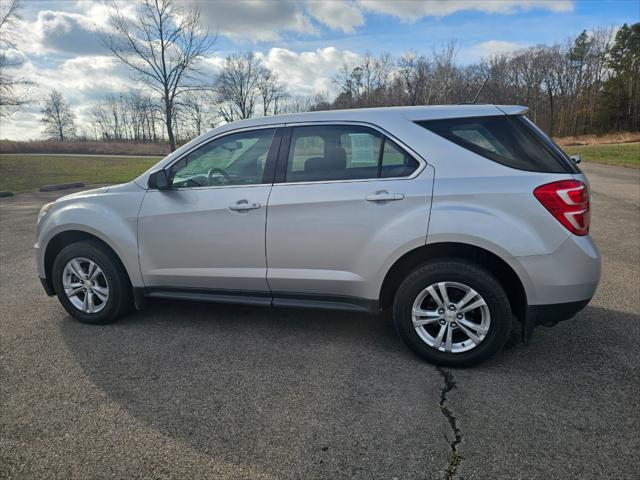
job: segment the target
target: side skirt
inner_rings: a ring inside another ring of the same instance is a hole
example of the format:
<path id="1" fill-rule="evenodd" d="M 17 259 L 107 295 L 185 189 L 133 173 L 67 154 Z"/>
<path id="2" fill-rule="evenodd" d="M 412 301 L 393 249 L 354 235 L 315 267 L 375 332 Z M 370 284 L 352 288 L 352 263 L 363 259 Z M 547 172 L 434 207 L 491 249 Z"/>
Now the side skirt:
<path id="1" fill-rule="evenodd" d="M 358 312 L 375 314 L 379 313 L 379 306 L 377 301 L 355 297 L 292 293 L 286 292 L 274 292 L 274 293 L 255 291 L 219 290 L 154 287 L 150 288 L 134 288 L 134 297 L 136 308 L 141 309 L 144 305 L 146 298 L 159 298 L 179 300 L 222 303 L 298 308 L 320 309 Z"/>

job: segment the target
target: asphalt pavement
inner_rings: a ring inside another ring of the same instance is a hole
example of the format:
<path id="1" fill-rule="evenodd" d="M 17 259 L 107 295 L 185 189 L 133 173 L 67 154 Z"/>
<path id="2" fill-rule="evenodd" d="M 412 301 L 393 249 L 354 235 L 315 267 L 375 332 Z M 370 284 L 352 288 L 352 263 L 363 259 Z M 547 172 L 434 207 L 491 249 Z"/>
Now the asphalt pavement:
<path id="1" fill-rule="evenodd" d="M 0 478 L 75 479 L 103 478 L 336 479 L 637 479 L 640 472 L 640 170 L 590 164 L 583 166 L 593 188 L 593 234 L 603 256 L 603 279 L 593 302 L 575 318 L 552 328 L 538 328 L 529 347 L 522 346 L 515 334 L 501 354 L 473 369 L 438 369 L 419 360 L 405 348 L 395 334 L 389 318 L 343 313 L 162 301 L 152 301 L 146 309 L 109 326 L 95 327 L 74 322 L 54 298 L 47 297 L 38 282 L 32 249 L 36 215 L 42 204 L 68 192 L 22 194 L 0 200 Z"/>

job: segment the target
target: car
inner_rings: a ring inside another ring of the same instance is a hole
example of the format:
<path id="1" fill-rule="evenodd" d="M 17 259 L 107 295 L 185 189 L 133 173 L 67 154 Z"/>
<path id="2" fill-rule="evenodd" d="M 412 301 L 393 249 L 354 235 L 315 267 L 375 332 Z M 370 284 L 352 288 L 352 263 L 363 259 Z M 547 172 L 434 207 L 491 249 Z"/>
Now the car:
<path id="1" fill-rule="evenodd" d="M 418 355 L 433 364 L 464 367 L 478 364 L 502 349 L 517 321 L 526 343 L 536 325 L 550 325 L 572 317 L 589 303 L 599 283 L 601 265 L 598 251 L 590 235 L 590 195 L 588 182 L 576 163 L 526 117 L 527 109 L 521 106 L 461 105 L 378 108 L 302 113 L 242 120 L 218 127 L 185 144 L 132 182 L 71 194 L 44 206 L 38 215 L 36 253 L 38 273 L 47 295 L 56 295 L 64 308 L 81 323 L 106 324 L 153 298 L 369 312 L 390 312 L 400 338 Z"/>

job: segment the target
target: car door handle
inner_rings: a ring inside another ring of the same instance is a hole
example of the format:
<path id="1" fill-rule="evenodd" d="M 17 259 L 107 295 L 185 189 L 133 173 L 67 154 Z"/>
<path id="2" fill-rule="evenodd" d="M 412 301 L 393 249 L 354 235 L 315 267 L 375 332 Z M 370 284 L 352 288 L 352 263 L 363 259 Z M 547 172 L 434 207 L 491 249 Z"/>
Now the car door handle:
<path id="1" fill-rule="evenodd" d="M 231 204 L 229 207 L 230 210 L 235 211 L 246 211 L 256 209 L 258 209 L 262 206 L 258 203 L 249 203 L 248 200 L 244 199 L 240 200 L 234 204 Z"/>
<path id="2" fill-rule="evenodd" d="M 378 192 L 366 196 L 365 199 L 370 202 L 383 202 L 396 201 L 404 199 L 404 194 L 398 193 L 390 193 L 387 191 L 378 191 Z"/>

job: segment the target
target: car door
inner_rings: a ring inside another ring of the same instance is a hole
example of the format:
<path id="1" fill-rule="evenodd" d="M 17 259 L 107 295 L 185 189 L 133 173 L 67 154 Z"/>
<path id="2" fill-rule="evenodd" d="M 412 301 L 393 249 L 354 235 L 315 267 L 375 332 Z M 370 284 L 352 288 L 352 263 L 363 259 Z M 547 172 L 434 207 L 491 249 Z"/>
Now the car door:
<path id="1" fill-rule="evenodd" d="M 283 137 L 276 178 L 269 200 L 266 242 L 267 246 L 268 279 L 274 298 L 274 305 L 316 300 L 337 302 L 363 306 L 359 299 L 377 301 L 382 278 L 393 257 L 425 243 L 426 238 L 433 178 L 424 161 L 409 153 L 395 141 L 373 128 L 361 125 L 336 125 L 318 124 L 288 127 Z"/>
<path id="2" fill-rule="evenodd" d="M 266 302 L 270 302 L 269 290 L 266 280 L 265 235 L 266 206 L 272 184 L 273 168 L 266 168 L 270 162 L 275 162 L 280 136 L 278 128 L 270 127 L 228 134 L 214 139 L 189 152 L 167 168 L 167 175 L 171 186 L 169 190 L 149 190 L 144 198 L 139 215 L 139 252 L 140 264 L 146 288 L 151 292 L 160 291 L 202 290 L 204 294 L 234 295 L 255 292 L 257 297 L 264 297 Z"/>

